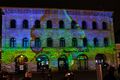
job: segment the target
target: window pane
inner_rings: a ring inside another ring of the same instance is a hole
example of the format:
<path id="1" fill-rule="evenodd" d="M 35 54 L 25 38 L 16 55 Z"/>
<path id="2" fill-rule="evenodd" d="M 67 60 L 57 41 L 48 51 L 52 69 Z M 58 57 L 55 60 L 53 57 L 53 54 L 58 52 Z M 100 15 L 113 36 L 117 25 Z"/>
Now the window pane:
<path id="1" fill-rule="evenodd" d="M 16 21 L 14 19 L 10 21 L 10 27 L 12 28 L 16 28 Z"/>
<path id="2" fill-rule="evenodd" d="M 47 22 L 47 28 L 52 28 L 52 22 L 53 21 L 49 20 Z"/>
<path id="3" fill-rule="evenodd" d="M 35 22 L 35 28 L 40 28 L 41 26 L 40 27 L 40 22 L 41 21 L 37 20 Z"/>
<path id="4" fill-rule="evenodd" d="M 28 28 L 28 22 L 29 21 L 25 20 L 23 22 L 23 28 Z"/>

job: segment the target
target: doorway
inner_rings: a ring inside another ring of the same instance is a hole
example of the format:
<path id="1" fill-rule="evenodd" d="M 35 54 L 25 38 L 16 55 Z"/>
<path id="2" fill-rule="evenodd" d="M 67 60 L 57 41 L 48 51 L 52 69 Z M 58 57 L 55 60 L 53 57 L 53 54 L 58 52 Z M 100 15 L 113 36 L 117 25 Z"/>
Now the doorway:
<path id="1" fill-rule="evenodd" d="M 61 55 L 58 59 L 58 67 L 59 71 L 67 71 L 68 69 L 68 60 L 66 55 Z"/>
<path id="2" fill-rule="evenodd" d="M 21 72 L 26 72 L 27 70 L 27 63 L 25 63 L 29 60 L 28 59 L 27 57 L 23 55 L 20 55 L 16 57 L 15 60 L 15 72 L 18 72 L 16 73 Z"/>
<path id="3" fill-rule="evenodd" d="M 84 54 L 80 54 L 79 56 L 78 54 L 77 60 L 78 66 L 78 70 L 81 71 L 88 70 L 88 57 Z"/>
<path id="4" fill-rule="evenodd" d="M 37 70 L 38 72 L 45 71 L 49 69 L 49 61 L 48 57 L 44 55 L 41 55 L 36 58 L 37 64 Z"/>

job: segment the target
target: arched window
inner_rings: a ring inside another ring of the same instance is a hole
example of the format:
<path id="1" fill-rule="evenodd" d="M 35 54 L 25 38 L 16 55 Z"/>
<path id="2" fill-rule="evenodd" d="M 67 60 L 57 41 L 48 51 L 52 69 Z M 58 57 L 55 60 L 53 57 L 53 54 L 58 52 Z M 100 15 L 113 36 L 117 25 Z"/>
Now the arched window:
<path id="1" fill-rule="evenodd" d="M 88 38 L 83 38 L 83 46 L 86 47 L 87 47 L 88 44 L 87 39 Z"/>
<path id="2" fill-rule="evenodd" d="M 64 24 L 63 20 L 60 20 L 59 23 L 59 28 L 62 28 L 60 29 L 64 28 Z"/>
<path id="3" fill-rule="evenodd" d="M 107 47 L 109 45 L 108 38 L 104 38 L 104 46 Z"/>
<path id="4" fill-rule="evenodd" d="M 92 23 L 93 30 L 97 29 L 97 24 L 94 20 Z"/>
<path id="5" fill-rule="evenodd" d="M 14 19 L 13 18 L 10 22 L 10 27 L 12 28 L 16 28 L 16 20 Z"/>
<path id="6" fill-rule="evenodd" d="M 78 45 L 77 40 L 76 38 L 72 38 L 72 45 L 73 47 L 77 47 L 77 43 Z"/>
<path id="7" fill-rule="evenodd" d="M 65 47 L 65 39 L 64 38 L 60 38 L 60 47 Z"/>
<path id="8" fill-rule="evenodd" d="M 40 48 L 41 46 L 41 42 L 39 38 L 35 38 L 35 48 Z"/>
<path id="9" fill-rule="evenodd" d="M 53 42 L 52 38 L 47 38 L 47 47 L 53 47 Z"/>
<path id="10" fill-rule="evenodd" d="M 94 43 L 94 47 L 98 47 L 98 39 L 96 38 L 93 39 Z"/>
<path id="11" fill-rule="evenodd" d="M 36 20 L 35 23 L 35 28 L 40 28 L 41 27 L 40 24 L 40 20 Z"/>
<path id="12" fill-rule="evenodd" d="M 76 23 L 74 20 L 71 22 L 71 29 L 76 29 L 77 28 Z"/>
<path id="13" fill-rule="evenodd" d="M 23 38 L 22 47 L 27 48 L 29 44 L 28 43 L 28 39 L 27 38 Z"/>
<path id="14" fill-rule="evenodd" d="M 12 48 L 16 47 L 16 39 L 15 38 L 11 38 L 10 41 L 10 47 Z"/>
<path id="15" fill-rule="evenodd" d="M 107 28 L 107 23 L 106 22 L 102 22 L 102 26 L 103 30 L 106 30 Z"/>
<path id="16" fill-rule="evenodd" d="M 47 22 L 47 28 L 52 28 L 52 22 L 53 21 L 49 20 Z"/>
<path id="17" fill-rule="evenodd" d="M 86 21 L 82 21 L 82 29 L 87 29 L 87 26 Z"/>
<path id="18" fill-rule="evenodd" d="M 23 28 L 26 28 L 27 30 L 28 26 L 28 20 L 23 20 Z"/>

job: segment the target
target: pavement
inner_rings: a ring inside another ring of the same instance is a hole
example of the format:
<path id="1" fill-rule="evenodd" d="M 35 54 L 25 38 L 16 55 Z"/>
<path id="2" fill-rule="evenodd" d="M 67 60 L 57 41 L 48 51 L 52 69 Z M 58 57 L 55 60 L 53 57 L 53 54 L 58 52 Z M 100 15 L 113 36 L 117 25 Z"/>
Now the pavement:
<path id="1" fill-rule="evenodd" d="M 77 71 L 72 73 L 74 73 L 74 79 L 71 80 L 97 80 L 97 76 L 96 71 L 78 71 L 80 72 Z M 49 80 L 48 77 L 48 73 L 47 73 L 33 72 L 33 75 L 31 79 L 34 80 Z M 64 80 L 65 72 L 53 72 L 51 73 L 51 77 L 52 79 L 50 80 Z M 11 80 L 22 80 L 24 78 L 24 74 L 19 73 L 17 74 L 12 74 L 13 79 Z M 49 75 L 49 77 L 50 77 L 50 76 Z"/>

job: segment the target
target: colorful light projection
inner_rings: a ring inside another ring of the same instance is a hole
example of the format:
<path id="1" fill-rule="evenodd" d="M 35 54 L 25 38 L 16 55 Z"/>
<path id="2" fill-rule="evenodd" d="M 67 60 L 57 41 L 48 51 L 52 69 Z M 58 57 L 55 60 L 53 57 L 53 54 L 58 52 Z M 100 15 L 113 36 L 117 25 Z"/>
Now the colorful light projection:
<path id="1" fill-rule="evenodd" d="M 11 64 L 18 55 L 24 55 L 28 58 L 28 62 L 31 62 L 36 63 L 36 59 L 35 58 L 40 55 L 45 55 L 49 57 L 47 58 L 49 58 L 51 62 L 51 66 L 56 66 L 57 68 L 57 63 L 56 63 L 58 58 L 62 55 L 65 54 L 67 56 L 68 60 L 69 67 L 72 68 L 72 67 L 74 63 L 74 59 L 77 58 L 78 55 L 82 54 L 86 54 L 88 57 L 89 58 L 94 60 L 95 57 L 97 52 L 107 54 L 112 54 L 114 53 L 113 48 L 114 48 L 114 44 L 111 45 L 107 47 L 92 47 L 94 46 L 90 44 L 89 43 L 87 47 L 88 51 L 83 51 L 81 52 L 79 48 L 81 47 L 76 48 L 75 46 L 75 48 L 71 47 L 57 48 L 46 48 L 48 47 L 35 48 L 33 47 L 35 40 L 36 36 L 37 37 L 41 38 L 43 36 L 39 36 L 35 35 L 38 34 L 35 28 L 33 27 L 32 27 L 30 32 L 31 38 L 30 43 L 30 47 L 25 49 L 23 48 L 15 48 L 13 49 L 9 47 L 7 48 L 3 48 L 2 58 L 2 62 L 6 64 Z M 57 28 L 56 30 L 52 30 L 47 32 L 46 29 L 42 28 L 40 31 L 42 32 L 40 33 L 46 35 L 43 37 L 49 37 L 49 36 L 51 33 L 53 37 L 57 37 L 54 35 L 61 36 L 60 34 L 64 35 L 69 38 L 70 36 L 66 33 L 71 33 L 73 35 L 79 35 L 79 38 L 84 38 L 85 36 L 84 30 L 81 30 L 79 24 L 78 22 L 76 26 L 79 28 L 76 30 L 69 30 L 69 31 L 65 29 L 61 30 L 59 30 L 59 35 L 57 32 Z M 66 15 L 65 19 L 66 17 L 70 22 L 75 19 L 67 13 L 67 10 L 63 10 L 65 17 Z M 45 21 L 48 16 L 52 16 L 52 14 L 43 14 L 43 15 L 40 19 L 40 21 Z M 54 18 L 58 19 L 58 17 L 56 17 Z M 57 34 L 54 34 L 52 33 L 56 33 Z M 48 11 L 44 12 L 47 13 L 47 12 Z M 45 38 L 44 41 L 46 41 Z M 7 44 L 8 46 L 10 45 L 8 44 Z M 69 40 L 68 42 L 70 43 Z M 16 34 L 15 36 L 17 36 Z M 43 45 L 45 45 L 44 43 Z"/>

